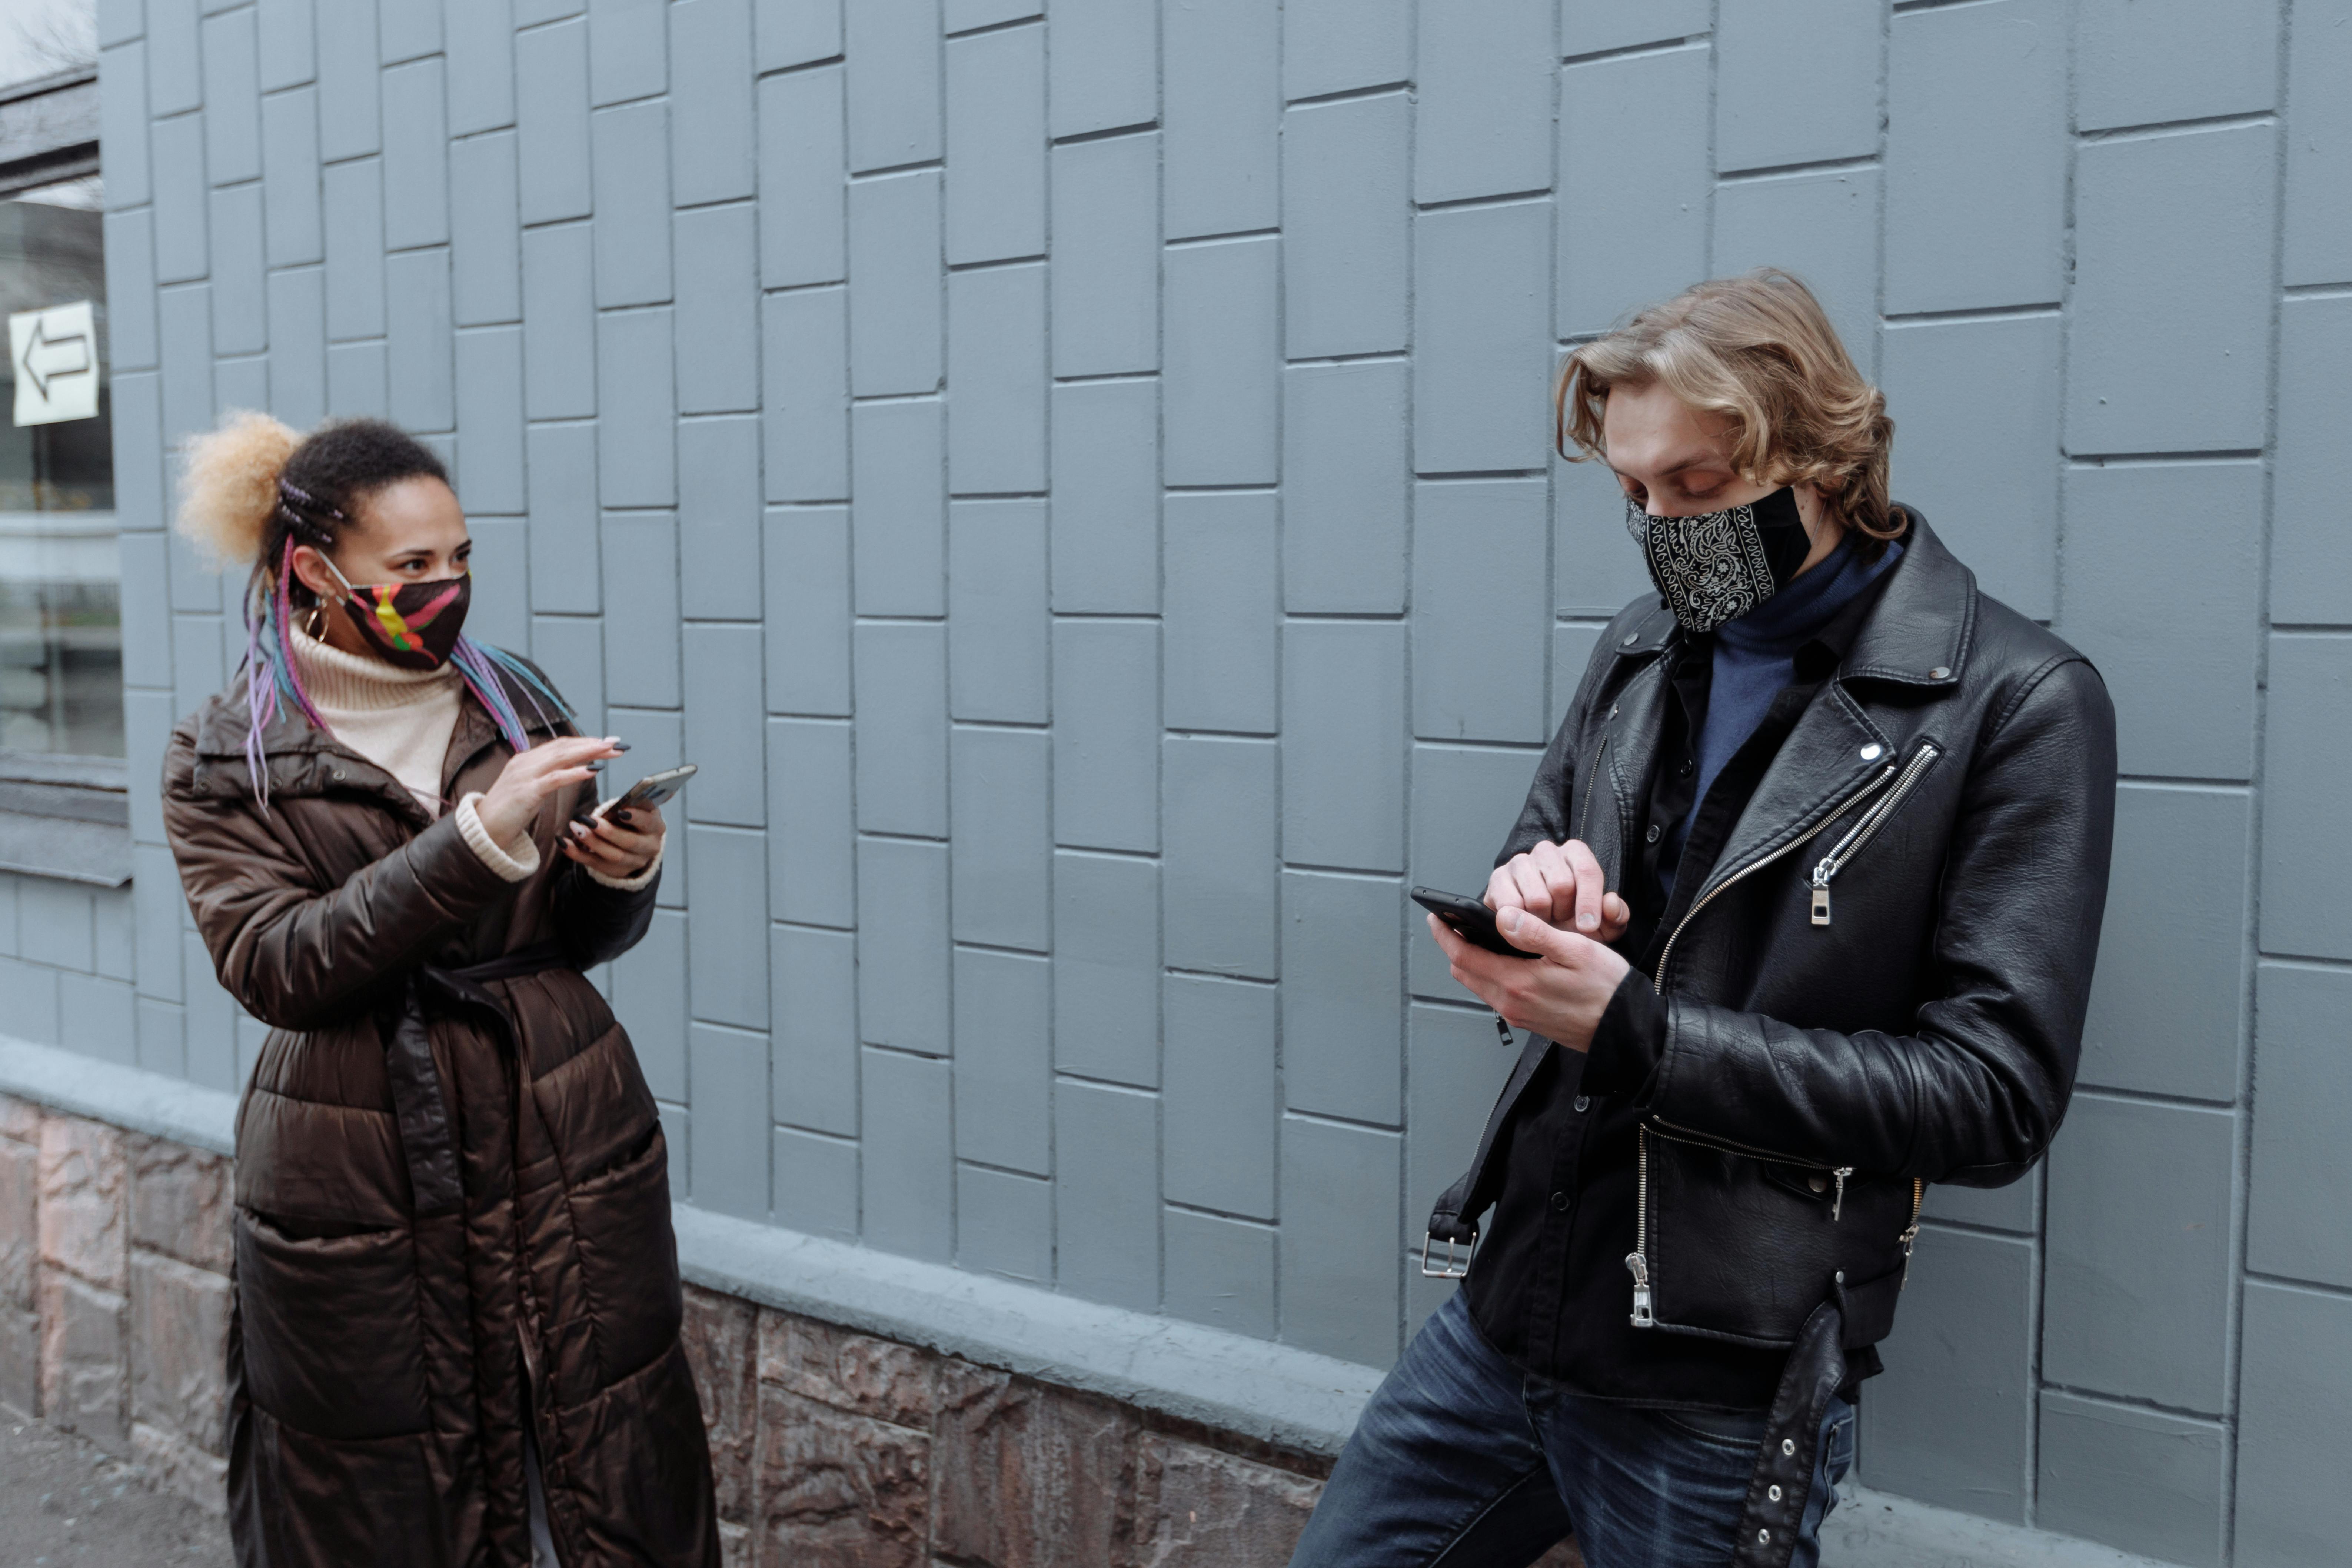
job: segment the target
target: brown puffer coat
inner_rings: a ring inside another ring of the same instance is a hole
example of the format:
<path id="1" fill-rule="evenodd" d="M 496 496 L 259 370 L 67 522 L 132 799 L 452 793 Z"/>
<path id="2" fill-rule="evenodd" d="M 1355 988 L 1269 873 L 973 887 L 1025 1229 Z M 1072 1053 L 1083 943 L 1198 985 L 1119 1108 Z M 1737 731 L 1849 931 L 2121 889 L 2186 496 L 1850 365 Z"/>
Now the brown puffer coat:
<path id="1" fill-rule="evenodd" d="M 709 1450 L 686 1356 L 662 1128 L 628 1038 L 581 971 L 627 950 L 648 926 L 655 892 L 600 886 L 554 847 L 577 791 L 552 799 L 533 826 L 541 868 L 522 884 L 506 883 L 466 845 L 451 815 L 433 820 L 391 774 L 282 710 L 268 731 L 268 810 L 254 800 L 244 754 L 247 710 L 242 680 L 175 731 L 163 774 L 165 822 L 198 928 L 230 993 L 271 1028 L 237 1113 L 234 1298 L 229 1340 L 229 1498 L 236 1555 L 243 1567 L 529 1564 L 524 1422 L 534 1423 L 553 1536 L 564 1568 L 614 1564 L 716 1565 L 719 1559 Z M 488 788 L 511 752 L 468 692 L 443 769 L 445 799 Z"/>

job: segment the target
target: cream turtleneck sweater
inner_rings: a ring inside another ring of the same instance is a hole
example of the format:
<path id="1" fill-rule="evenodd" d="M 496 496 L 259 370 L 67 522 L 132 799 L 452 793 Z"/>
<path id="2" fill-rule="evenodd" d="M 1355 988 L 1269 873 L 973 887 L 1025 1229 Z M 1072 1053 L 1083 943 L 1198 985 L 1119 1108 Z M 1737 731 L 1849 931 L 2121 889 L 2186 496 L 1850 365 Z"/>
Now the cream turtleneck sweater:
<path id="1" fill-rule="evenodd" d="M 449 665 L 431 671 L 407 670 L 373 657 L 346 653 L 297 627 L 293 629 L 294 651 L 308 695 L 336 739 L 392 773 L 436 818 L 442 814 L 441 774 L 465 691 L 461 674 Z"/>
<path id="2" fill-rule="evenodd" d="M 448 664 L 431 671 L 406 670 L 376 658 L 346 653 L 295 626 L 292 649 L 310 700 L 337 740 L 393 774 L 435 818 L 442 815 L 441 777 L 465 692 L 463 676 Z M 496 843 L 478 819 L 477 792 L 460 799 L 454 810 L 460 834 L 484 862 L 507 880 L 522 882 L 537 871 L 541 860 L 536 845 L 526 836 L 513 850 Z M 583 867 L 595 881 L 618 889 L 642 888 L 658 868 L 658 858 L 638 877 L 620 881 Z"/>

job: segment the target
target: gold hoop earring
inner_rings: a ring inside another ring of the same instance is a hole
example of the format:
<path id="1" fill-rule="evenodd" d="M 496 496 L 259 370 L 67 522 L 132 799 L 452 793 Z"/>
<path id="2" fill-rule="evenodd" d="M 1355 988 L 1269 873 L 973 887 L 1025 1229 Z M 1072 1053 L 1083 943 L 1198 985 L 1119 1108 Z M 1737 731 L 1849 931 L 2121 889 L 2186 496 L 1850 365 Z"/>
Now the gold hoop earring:
<path id="1" fill-rule="evenodd" d="M 304 626 L 305 633 L 313 640 L 324 641 L 324 616 L 323 603 L 313 606 L 307 618 Z"/>

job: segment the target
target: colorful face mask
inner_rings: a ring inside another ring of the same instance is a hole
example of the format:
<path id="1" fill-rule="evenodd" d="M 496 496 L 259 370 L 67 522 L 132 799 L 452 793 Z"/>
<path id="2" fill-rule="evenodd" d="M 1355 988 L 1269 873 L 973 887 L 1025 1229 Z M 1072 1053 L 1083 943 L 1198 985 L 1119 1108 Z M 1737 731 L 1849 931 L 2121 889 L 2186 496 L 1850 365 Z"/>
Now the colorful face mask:
<path id="1" fill-rule="evenodd" d="M 470 572 L 452 579 L 353 587 L 330 559 L 326 562 L 346 592 L 339 605 L 380 656 L 395 666 L 416 670 L 434 670 L 446 663 L 461 633 L 470 600 Z"/>
<path id="2" fill-rule="evenodd" d="M 1643 550 L 1653 583 L 1684 627 L 1692 632 L 1708 631 L 1751 610 L 1787 585 L 1811 548 L 1790 488 L 1783 487 L 1747 505 L 1688 517 L 1650 516 L 1639 500 L 1627 498 L 1626 526 Z"/>

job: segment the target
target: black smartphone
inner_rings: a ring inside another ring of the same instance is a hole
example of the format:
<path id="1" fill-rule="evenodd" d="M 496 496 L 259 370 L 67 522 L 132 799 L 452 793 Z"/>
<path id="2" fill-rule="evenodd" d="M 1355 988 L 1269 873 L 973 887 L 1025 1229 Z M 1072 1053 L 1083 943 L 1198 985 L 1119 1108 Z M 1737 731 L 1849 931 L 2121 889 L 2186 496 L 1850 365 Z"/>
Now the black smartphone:
<path id="1" fill-rule="evenodd" d="M 1497 929 L 1493 911 L 1480 900 L 1425 887 L 1410 889 L 1410 898 L 1435 915 L 1459 936 L 1483 949 L 1509 957 L 1531 959 L 1540 956 L 1511 944 Z"/>
<path id="2" fill-rule="evenodd" d="M 698 771 L 697 764 L 686 763 L 677 767 L 647 774 L 617 797 L 595 807 L 595 815 L 601 817 L 616 810 L 633 807 L 657 808 L 680 792 L 689 778 Z"/>

